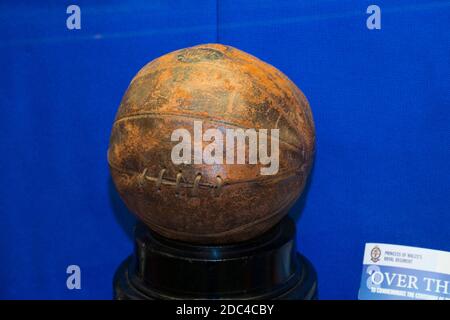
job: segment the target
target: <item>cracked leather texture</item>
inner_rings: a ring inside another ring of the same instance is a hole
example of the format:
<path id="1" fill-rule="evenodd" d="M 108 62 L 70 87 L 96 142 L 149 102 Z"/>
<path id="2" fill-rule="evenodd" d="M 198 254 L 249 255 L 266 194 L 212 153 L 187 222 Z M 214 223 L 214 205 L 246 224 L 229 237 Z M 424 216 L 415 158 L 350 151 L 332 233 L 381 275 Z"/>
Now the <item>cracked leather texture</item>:
<path id="1" fill-rule="evenodd" d="M 112 128 L 108 157 L 109 166 L 116 187 L 121 197 L 131 211 L 154 231 L 168 238 L 203 244 L 226 244 L 248 240 L 259 235 L 277 223 L 289 210 L 303 190 L 312 165 L 315 144 L 314 125 L 309 105 L 303 93 L 281 72 L 272 66 L 244 52 L 232 47 L 218 44 L 207 44 L 172 52 L 150 62 L 140 70 L 131 82 L 122 100 Z M 185 128 L 192 131 L 194 120 L 202 120 L 204 133 L 208 128 L 216 128 L 223 132 L 228 128 L 279 129 L 279 172 L 274 175 L 260 175 L 261 164 L 188 164 L 174 165 L 171 159 L 171 151 L 176 142 L 172 142 L 170 138 L 174 129 Z"/>

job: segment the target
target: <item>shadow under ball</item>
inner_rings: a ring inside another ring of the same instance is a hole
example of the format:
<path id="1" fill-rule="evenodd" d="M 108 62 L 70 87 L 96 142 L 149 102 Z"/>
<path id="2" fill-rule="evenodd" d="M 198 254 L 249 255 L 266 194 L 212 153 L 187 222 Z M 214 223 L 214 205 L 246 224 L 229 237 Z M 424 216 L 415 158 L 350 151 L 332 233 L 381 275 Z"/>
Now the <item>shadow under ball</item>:
<path id="1" fill-rule="evenodd" d="M 244 52 L 232 47 L 218 44 L 207 44 L 175 51 L 152 61 L 140 70 L 131 82 L 122 100 L 113 125 L 108 153 L 108 160 L 112 176 L 119 194 L 130 210 L 153 231 L 168 238 L 200 244 L 226 244 L 244 241 L 260 235 L 278 223 L 288 212 L 303 190 L 312 165 L 314 153 L 314 125 L 308 102 L 302 92 L 281 72 L 272 66 Z M 178 143 L 171 141 L 172 132 L 183 127 L 192 133 L 194 121 L 202 121 L 204 131 L 213 127 L 223 132 L 227 129 L 268 129 L 279 128 L 279 169 L 275 175 L 261 175 L 262 164 L 241 164 L 173 164 L 171 157 L 172 148 Z"/>

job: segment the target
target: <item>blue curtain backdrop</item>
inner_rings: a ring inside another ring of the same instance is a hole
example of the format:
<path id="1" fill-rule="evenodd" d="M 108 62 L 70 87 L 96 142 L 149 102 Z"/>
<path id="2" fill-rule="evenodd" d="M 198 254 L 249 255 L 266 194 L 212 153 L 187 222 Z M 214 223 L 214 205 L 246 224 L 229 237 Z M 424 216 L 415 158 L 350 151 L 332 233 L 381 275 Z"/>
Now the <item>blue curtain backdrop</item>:
<path id="1" fill-rule="evenodd" d="M 305 202 L 294 207 L 293 214 L 298 215 L 298 247 L 318 268 L 320 298 L 356 299 L 361 274 L 363 249 L 366 242 L 382 242 L 450 250 L 449 198 L 450 194 L 450 1 L 439 0 L 407 1 L 324 0 L 190 1 L 38 1 L 34 2 L 4 1 L 0 4 L 0 126 L 0 298 L 52 298 L 75 299 L 112 297 L 112 276 L 117 266 L 132 250 L 130 230 L 134 222 L 119 199 L 111 183 L 106 158 L 110 129 L 121 98 L 134 74 L 150 60 L 173 50 L 202 43 L 218 42 L 235 46 L 272 64 L 287 74 L 304 91 L 311 104 L 317 128 L 317 156 Z M 72 264 L 80 265 L 82 290 L 67 290 L 66 285 L 66 267 Z M 375 3 L 382 9 L 382 30 L 368 30 L 366 8 Z M 66 9 L 72 3 L 81 7 L 81 30 L 67 30 Z"/>

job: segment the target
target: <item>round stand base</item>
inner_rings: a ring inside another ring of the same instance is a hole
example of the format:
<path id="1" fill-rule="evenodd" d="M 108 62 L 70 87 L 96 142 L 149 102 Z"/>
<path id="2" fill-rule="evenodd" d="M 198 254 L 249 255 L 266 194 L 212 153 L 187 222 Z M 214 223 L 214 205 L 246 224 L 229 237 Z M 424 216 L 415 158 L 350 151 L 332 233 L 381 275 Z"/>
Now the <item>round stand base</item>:
<path id="1" fill-rule="evenodd" d="M 135 229 L 135 253 L 123 262 L 116 272 L 114 279 L 114 297 L 121 300 L 194 299 L 209 299 L 213 300 L 232 299 L 317 299 L 317 277 L 314 268 L 306 258 L 297 253 L 295 243 L 295 223 L 287 216 L 276 226 L 264 234 L 250 241 L 231 245 L 219 246 L 194 245 L 161 237 L 140 223 Z"/>

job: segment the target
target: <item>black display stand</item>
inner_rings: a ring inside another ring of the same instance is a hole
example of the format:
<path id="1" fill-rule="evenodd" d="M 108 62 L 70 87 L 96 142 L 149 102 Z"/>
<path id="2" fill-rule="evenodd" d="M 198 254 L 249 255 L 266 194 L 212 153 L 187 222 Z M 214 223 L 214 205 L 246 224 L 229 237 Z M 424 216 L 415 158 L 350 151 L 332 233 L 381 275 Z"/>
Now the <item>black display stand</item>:
<path id="1" fill-rule="evenodd" d="M 117 271 L 114 278 L 114 297 L 121 300 L 136 299 L 158 300 L 162 299 L 317 299 L 317 277 L 314 269 L 307 259 L 297 253 L 295 242 L 295 225 L 290 217 L 285 217 L 282 221 L 269 231 L 255 239 L 243 243 L 221 246 L 200 246 L 164 238 L 154 233 L 142 224 L 138 224 L 135 230 L 135 253 L 124 261 Z"/>

